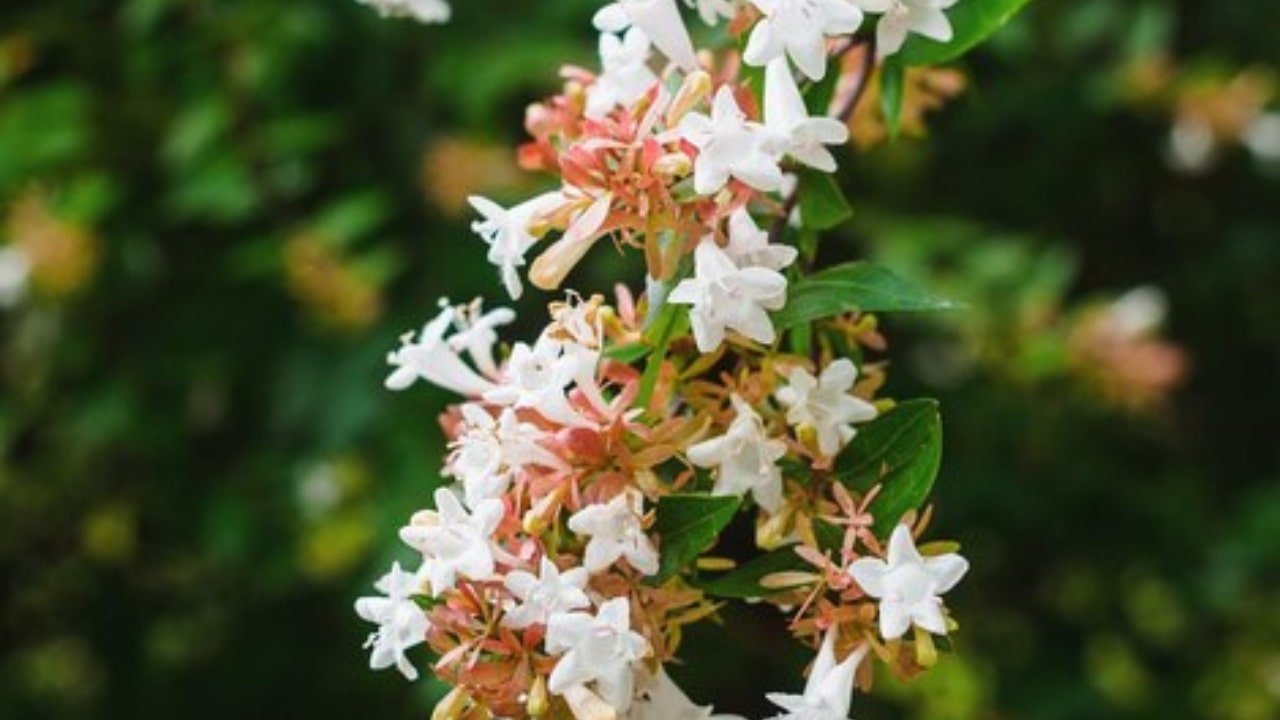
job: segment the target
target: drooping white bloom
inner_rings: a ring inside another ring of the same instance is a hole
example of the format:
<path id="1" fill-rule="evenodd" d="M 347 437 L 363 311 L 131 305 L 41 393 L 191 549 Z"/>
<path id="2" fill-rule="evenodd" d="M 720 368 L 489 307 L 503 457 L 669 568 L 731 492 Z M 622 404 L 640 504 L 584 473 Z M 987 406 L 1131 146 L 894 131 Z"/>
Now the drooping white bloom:
<path id="1" fill-rule="evenodd" d="M 396 366 L 384 383 L 387 388 L 396 391 L 405 389 L 420 378 L 446 389 L 468 396 L 479 395 L 495 387 L 493 383 L 481 376 L 463 361 L 457 348 L 452 347 L 446 336 L 457 319 L 457 310 L 443 301 L 441 312 L 424 326 L 415 340 L 412 331 L 401 337 L 401 347 L 390 352 L 387 363 Z M 469 351 L 475 347 L 475 343 L 467 342 Z"/>
<path id="2" fill-rule="evenodd" d="M 641 687 L 637 693 L 637 697 L 624 720 L 743 720 L 739 716 L 720 714 L 713 715 L 713 707 L 695 705 L 666 672 L 664 667 L 660 666 L 656 675 L 641 674 Z"/>
<path id="3" fill-rule="evenodd" d="M 689 448 L 687 454 L 690 461 L 701 467 L 716 467 L 717 471 L 713 491 L 713 495 L 741 495 L 749 491 L 759 506 L 770 513 L 775 513 L 782 507 L 782 474 L 775 462 L 786 453 L 786 443 L 779 439 L 771 439 L 767 436 L 761 417 L 739 396 L 735 393 L 731 398 L 736 416 L 725 434 L 699 443 Z"/>
<path id="4" fill-rule="evenodd" d="M 749 0 L 765 15 L 752 31 L 743 55 L 743 61 L 752 66 L 763 66 L 773 60 L 787 55 L 806 76 L 814 80 L 820 80 L 825 76 L 827 60 L 826 37 L 851 34 L 857 30 L 864 18 L 861 8 L 849 0 Z"/>
<path id="5" fill-rule="evenodd" d="M 357 0 L 357 2 L 373 7 L 384 17 L 409 17 L 427 24 L 447 22 L 451 16 L 451 6 L 444 0 Z"/>
<path id="6" fill-rule="evenodd" d="M 478 502 L 473 512 L 468 513 L 456 496 L 447 489 L 439 488 L 433 495 L 438 510 L 418 512 L 409 525 L 400 530 L 401 540 L 424 555 L 424 569 L 435 597 L 454 586 L 458 575 L 475 580 L 487 579 L 494 574 L 495 562 L 491 546 L 491 537 L 503 517 L 504 509 L 502 501 L 491 499 Z"/>
<path id="7" fill-rule="evenodd" d="M 739 268 L 727 253 L 713 242 L 705 240 L 695 249 L 695 276 L 679 283 L 668 296 L 668 302 L 691 305 L 690 318 L 697 347 L 703 353 L 713 352 L 723 341 L 727 330 L 734 330 L 754 341 L 767 344 L 774 341 L 776 333 L 767 311 L 781 309 L 786 303 L 786 279 L 778 272 L 762 267 Z"/>
<path id="8" fill-rule="evenodd" d="M 588 118 L 600 118 L 618 106 L 629 107 L 641 97 L 659 80 L 647 64 L 650 53 L 650 41 L 639 28 L 632 27 L 621 38 L 611 33 L 602 33 L 599 42 L 599 52 L 602 70 L 588 92 L 585 113 Z"/>
<path id="9" fill-rule="evenodd" d="M 398 562 L 374 585 L 384 596 L 360 597 L 355 604 L 355 610 L 362 619 L 380 625 L 369 637 L 364 647 L 372 649 L 370 665 L 375 671 L 394 665 L 410 681 L 416 680 L 418 673 L 405 655 L 405 651 L 423 642 L 430 624 L 428 619 L 412 597 L 422 594 L 422 580 L 418 574 L 403 571 Z"/>
<path id="10" fill-rule="evenodd" d="M 656 48 L 687 72 L 697 69 L 698 65 L 691 40 L 675 0 L 618 0 L 598 10 L 593 19 L 594 26 L 602 32 L 621 33 L 632 25 L 642 30 Z"/>
<path id="11" fill-rule="evenodd" d="M 649 650 L 648 642 L 631 628 L 629 599 L 618 596 L 603 603 L 594 616 L 585 612 L 559 613 L 551 616 L 547 624 L 546 647 L 550 653 L 563 653 L 549 677 L 548 688 L 552 693 L 563 694 L 569 689 L 594 681 L 601 697 L 619 712 L 625 711 L 631 703 L 634 680 L 633 664 L 645 657 Z"/>
<path id="12" fill-rule="evenodd" d="M 695 9 L 704 23 L 712 27 L 718 25 L 721 19 L 732 19 L 736 13 L 736 8 L 731 0 L 685 0 L 685 4 Z"/>
<path id="13" fill-rule="evenodd" d="M 909 33 L 913 32 L 940 42 L 949 42 L 953 35 L 952 27 L 943 10 L 952 7 L 958 0 L 859 0 L 865 11 L 883 13 L 876 27 L 876 54 L 882 58 L 900 51 Z"/>
<path id="14" fill-rule="evenodd" d="M 828 630 L 812 667 L 802 695 L 770 693 L 765 696 L 773 703 L 787 712 L 774 716 L 769 720 L 846 720 L 849 714 L 855 671 L 868 649 L 867 645 L 862 645 L 837 665 L 835 658 L 834 645 L 836 632 L 834 628 Z"/>
<path id="15" fill-rule="evenodd" d="M 842 358 L 828 365 L 817 378 L 802 368 L 796 367 L 789 372 L 787 385 L 776 390 L 776 398 L 789 409 L 786 416 L 787 422 L 795 426 L 809 426 L 816 432 L 819 451 L 826 456 L 834 456 L 855 434 L 852 423 L 869 421 L 877 416 L 877 410 L 873 404 L 849 394 L 857 377 L 857 369 L 848 358 Z"/>
<path id="16" fill-rule="evenodd" d="M 525 343 L 517 343 L 513 346 L 502 384 L 492 388 L 484 394 L 484 399 L 491 403 L 518 408 L 531 408 L 548 420 L 570 426 L 590 426 L 590 422 L 583 418 L 569 403 L 566 394 L 570 386 L 577 381 L 593 378 L 599 355 L 597 351 L 572 350 L 569 346 L 577 344 L 558 341 L 544 333 L 531 347 Z"/>
<path id="17" fill-rule="evenodd" d="M 498 268 L 504 285 L 513 299 L 521 297 L 523 288 L 517 268 L 526 265 L 525 254 L 539 240 L 530 232 L 530 227 L 540 212 L 561 200 L 562 196 L 557 192 L 549 192 L 535 197 L 506 210 L 489 199 L 478 196 L 469 196 L 468 201 L 476 211 L 482 215 L 482 219 L 472 223 L 471 229 L 489 245 L 487 260 Z"/>
<path id="18" fill-rule="evenodd" d="M 698 194 L 709 195 L 718 191 L 733 177 L 758 190 L 771 191 L 779 189 L 783 182 L 777 154 L 772 151 L 765 128 L 758 123 L 749 121 L 735 100 L 732 89 L 728 85 L 720 87 L 714 98 L 711 117 L 700 113 L 688 113 L 678 127 L 679 135 L 700 150 L 694 164 L 694 189 Z"/>
<path id="19" fill-rule="evenodd" d="M 607 568 L 620 558 L 625 558 L 631 566 L 644 575 L 652 575 L 658 572 L 658 553 L 642 527 L 643 505 L 642 497 L 638 491 L 628 490 L 616 496 L 607 503 L 587 505 L 571 516 L 568 522 L 569 529 L 575 533 L 590 537 L 584 555 L 583 565 L 592 574 Z"/>
<path id="20" fill-rule="evenodd" d="M 519 421 L 513 408 L 504 408 L 497 419 L 477 404 L 467 403 L 460 406 L 463 419 L 462 430 L 451 446 L 452 450 L 445 469 L 447 474 L 458 479 L 463 485 L 465 503 L 475 509 L 484 500 L 501 498 L 511 483 L 514 474 L 528 466 L 557 467 L 563 464 L 554 454 L 539 444 L 545 433 L 533 424 Z"/>
<path id="21" fill-rule="evenodd" d="M 546 624 L 551 616 L 589 607 L 590 602 L 584 591 L 589 575 L 584 567 L 576 567 L 562 573 L 551 560 L 544 556 L 541 561 L 539 576 L 519 570 L 508 573 L 504 582 L 507 589 L 520 600 L 519 604 L 508 608 L 502 622 L 509 627 L 520 629 L 536 624 Z"/>
<path id="22" fill-rule="evenodd" d="M 789 156 L 801 163 L 825 172 L 833 172 L 836 168 L 835 159 L 825 145 L 840 145 L 847 142 L 849 131 L 845 124 L 833 118 L 822 116 L 810 116 L 791 70 L 785 59 L 778 58 L 769 62 L 766 68 L 764 91 L 764 124 L 779 153 Z"/>
<path id="23" fill-rule="evenodd" d="M 797 248 L 782 244 L 769 243 L 769 233 L 759 228 L 745 208 L 739 208 L 730 215 L 728 222 L 728 241 L 724 250 L 739 268 L 758 267 L 779 272 L 792 264 L 798 256 Z"/>
<path id="24" fill-rule="evenodd" d="M 916 549 L 911 532 L 905 524 L 899 524 L 891 536 L 887 553 L 887 561 L 876 558 L 861 558 L 851 563 L 848 572 L 857 584 L 870 596 L 879 599 L 879 625 L 882 638 L 892 640 L 903 636 L 912 624 L 934 634 L 947 635 L 940 596 L 954 587 L 968 570 L 968 563 L 960 554 L 950 553 L 924 558 Z"/>
<path id="25" fill-rule="evenodd" d="M 30 261 L 26 253 L 14 245 L 6 245 L 0 248 L 0 308 L 12 308 L 22 299 L 26 292 L 30 270 Z"/>
<path id="26" fill-rule="evenodd" d="M 516 317 L 515 312 L 509 308 L 497 308 L 488 312 L 483 311 L 481 298 L 476 298 L 470 305 L 457 307 L 454 317 L 454 323 L 458 331 L 448 339 L 450 348 L 458 352 L 466 351 L 480 372 L 487 377 L 497 377 L 498 369 L 493 354 L 493 349 L 498 340 L 495 328 L 510 324 Z"/>

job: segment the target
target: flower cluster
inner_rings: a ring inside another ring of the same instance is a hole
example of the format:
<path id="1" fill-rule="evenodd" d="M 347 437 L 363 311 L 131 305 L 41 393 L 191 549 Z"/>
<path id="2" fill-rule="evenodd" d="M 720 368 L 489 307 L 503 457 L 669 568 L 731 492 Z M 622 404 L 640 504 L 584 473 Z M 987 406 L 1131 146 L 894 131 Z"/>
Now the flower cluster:
<path id="1" fill-rule="evenodd" d="M 360 599 L 356 612 L 379 627 L 370 638 L 371 664 L 418 676 L 408 651 L 425 644 L 436 657 L 430 670 L 455 688 L 435 710 L 438 718 L 706 718 L 712 711 L 689 700 L 663 669 L 677 655 L 683 626 L 714 616 L 720 598 L 759 598 L 779 608 L 796 638 L 819 649 L 802 694 L 769 693 L 780 719 L 835 720 L 847 717 L 860 663 L 872 655 L 906 677 L 934 664 L 934 638 L 955 629 L 941 599 L 968 569 L 951 544 L 915 545 L 930 520 L 919 489 L 894 473 L 932 480 L 938 439 L 933 405 L 876 398 L 884 379 L 883 338 L 857 298 L 797 298 L 814 255 L 786 242 L 804 222 L 797 175 L 829 173 L 877 54 L 896 51 L 908 31 L 949 38 L 942 0 L 698 0 L 689 2 L 703 21 L 742 39 L 742 51 L 696 52 L 675 0 L 618 0 L 595 15 L 602 69 L 564 68 L 564 92 L 528 109 L 521 166 L 555 176 L 557 188 L 510 207 L 474 196 L 475 230 L 512 298 L 531 284 L 554 291 L 600 239 L 642 253 L 648 273 L 641 296 L 620 284 L 613 300 L 567 291 L 536 340 L 500 346 L 498 330 L 515 319 L 511 309 L 442 303 L 439 313 L 389 354 L 388 389 L 402 391 L 422 380 L 463 396 L 441 419 L 450 446 L 443 472 L 454 484 L 435 490 L 434 508 L 414 514 L 399 537 L 422 558 L 412 573 L 396 565 L 377 585 L 383 596 Z M 863 51 L 869 62 L 838 79 L 828 105 L 810 108 L 830 56 Z M 755 526 L 753 547 L 719 546 L 721 531 L 733 524 Z M 866 11 L 882 14 L 874 36 L 856 36 Z"/>

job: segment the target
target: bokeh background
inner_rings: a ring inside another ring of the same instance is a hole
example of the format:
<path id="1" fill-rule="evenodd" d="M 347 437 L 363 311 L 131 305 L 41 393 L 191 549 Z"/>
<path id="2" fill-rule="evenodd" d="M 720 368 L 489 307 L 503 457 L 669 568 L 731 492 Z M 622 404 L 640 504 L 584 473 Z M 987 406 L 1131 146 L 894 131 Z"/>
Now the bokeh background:
<path id="1" fill-rule="evenodd" d="M 468 228 L 467 193 L 518 200 L 541 187 L 513 167 L 525 104 L 555 89 L 559 63 L 593 64 L 592 0 L 465 0 L 444 28 L 384 20 L 350 0 L 272 3 L 255 0 L 16 0 L 0 7 L 0 718 L 425 717 L 439 687 L 370 672 L 352 602 L 393 558 L 407 559 L 393 532 L 437 484 L 442 441 L 434 419 L 448 399 L 423 387 L 396 396 L 381 389 L 386 349 L 434 311 L 437 296 L 501 298 L 495 274 Z M 1280 717 L 1280 473 L 1277 420 L 1280 318 L 1280 3 L 1176 0 L 1038 0 L 1000 35 L 951 69 L 909 77 L 904 137 L 887 144 L 874 111 L 854 119 L 858 148 L 842 157 L 842 177 L 857 216 L 826 242 L 831 257 L 871 256 L 971 309 L 939 317 L 883 319 L 892 343 L 890 395 L 941 397 L 947 436 L 936 532 L 961 539 L 975 569 L 950 599 L 963 626 L 954 655 L 924 680 L 855 699 L 858 718 L 1191 718 L 1257 720 Z M 789 647 L 776 619 L 747 610 L 692 635 L 678 679 L 699 699 L 757 713 L 759 688 L 799 688 L 804 651 Z M 620 274 L 617 256 L 600 247 L 575 282 L 585 290 L 606 290 Z M 547 297 L 534 293 L 519 305 L 535 324 Z"/>

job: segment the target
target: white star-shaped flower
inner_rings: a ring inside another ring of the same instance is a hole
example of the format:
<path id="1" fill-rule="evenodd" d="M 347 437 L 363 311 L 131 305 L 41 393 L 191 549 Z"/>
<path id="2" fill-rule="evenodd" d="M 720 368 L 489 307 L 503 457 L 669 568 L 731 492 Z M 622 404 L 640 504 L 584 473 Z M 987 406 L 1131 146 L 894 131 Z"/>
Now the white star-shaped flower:
<path id="1" fill-rule="evenodd" d="M 498 369 L 492 352 L 499 339 L 495 328 L 510 324 L 516 317 L 515 312 L 509 308 L 497 308 L 487 312 L 483 311 L 481 298 L 476 298 L 470 305 L 455 307 L 454 324 L 459 330 L 448 339 L 449 347 L 457 352 L 465 351 L 482 374 L 488 377 L 498 376 Z"/>
<path id="2" fill-rule="evenodd" d="M 792 264 L 798 256 L 797 249 L 787 245 L 769 243 L 769 233 L 757 227 L 746 208 L 739 208 L 730 215 L 728 222 L 728 241 L 724 250 L 739 268 L 758 267 L 779 272 Z"/>
<path id="3" fill-rule="evenodd" d="M 513 299 L 521 297 L 523 288 L 517 269 L 526 264 L 525 255 L 539 239 L 530 232 L 530 227 L 540 212 L 563 199 L 559 192 L 548 192 L 533 198 L 506 210 L 489 199 L 479 196 L 469 196 L 468 200 L 474 209 L 481 214 L 482 219 L 472 223 L 471 229 L 489 245 L 487 260 L 499 269 L 504 286 Z"/>
<path id="4" fill-rule="evenodd" d="M 503 501 L 492 499 L 478 502 L 473 512 L 468 513 L 456 496 L 447 489 L 441 488 L 433 493 L 437 510 L 418 513 L 409 525 L 400 530 L 401 540 L 424 555 L 424 570 L 430 582 L 432 594 L 437 596 L 454 586 L 458 575 L 474 580 L 489 579 L 495 572 L 495 562 L 491 546 L 491 538 L 504 514 Z"/>
<path id="5" fill-rule="evenodd" d="M 444 303 L 441 312 L 424 326 L 415 339 L 412 331 L 401 337 L 401 347 L 388 353 L 388 363 L 396 367 L 384 382 L 388 389 L 397 391 L 407 389 L 416 379 L 424 379 L 436 385 L 463 395 L 476 396 L 492 389 L 496 386 L 480 375 L 463 361 L 458 351 L 445 337 L 456 320 L 456 309 Z"/>
<path id="6" fill-rule="evenodd" d="M 549 421 L 571 426 L 585 427 L 592 425 L 568 403 L 566 392 L 576 381 L 587 382 L 592 380 L 599 356 L 598 352 L 585 349 L 566 349 L 574 343 L 560 342 L 544 334 L 532 346 L 516 342 L 509 357 L 502 383 L 486 392 L 483 397 L 487 401 L 499 405 L 533 409 Z"/>
<path id="7" fill-rule="evenodd" d="M 384 17 L 409 17 L 426 24 L 447 22 L 451 16 L 451 6 L 444 0 L 357 0 L 357 2 L 373 7 Z"/>
<path id="8" fill-rule="evenodd" d="M 806 76 L 814 80 L 821 80 L 826 73 L 827 56 L 826 37 L 852 34 L 857 30 L 863 19 L 862 9 L 849 0 L 750 0 L 764 15 L 752 31 L 743 55 L 743 61 L 752 66 L 763 66 L 773 60 L 787 55 Z"/>
<path id="9" fill-rule="evenodd" d="M 599 48 L 602 70 L 588 91 L 585 115 L 590 118 L 600 118 L 618 106 L 629 107 L 646 93 L 659 80 L 647 64 L 650 53 L 650 41 L 639 28 L 632 27 L 621 38 L 611 33 L 604 33 L 600 36 Z"/>
<path id="10" fill-rule="evenodd" d="M 568 528 L 575 533 L 589 537 L 584 556 L 583 566 L 592 574 L 607 568 L 620 558 L 625 558 L 631 566 L 644 575 L 657 574 L 659 563 L 658 552 L 642 528 L 643 502 L 640 493 L 632 489 L 618 495 L 607 503 L 586 505 L 568 519 Z"/>
<path id="11" fill-rule="evenodd" d="M 776 332 L 766 311 L 782 309 L 786 301 L 786 279 L 778 272 L 762 267 L 739 268 L 727 253 L 712 241 L 704 240 L 695 251 L 695 276 L 679 283 L 668 296 L 668 302 L 691 305 L 690 318 L 697 347 L 701 353 L 713 352 L 723 341 L 727 330 L 733 330 L 757 342 L 767 344 L 774 342 Z"/>
<path id="12" fill-rule="evenodd" d="M 701 113 L 688 113 L 678 127 L 678 135 L 700 150 L 694 164 L 694 190 L 701 195 L 715 194 L 733 177 L 758 190 L 773 191 L 781 187 L 783 180 L 777 154 L 772 152 L 767 133 L 762 125 L 748 120 L 736 101 L 731 88 L 725 84 L 718 90 L 714 98 L 710 117 Z"/>
<path id="13" fill-rule="evenodd" d="M 416 680 L 418 673 L 405 655 L 406 650 L 425 641 L 430 621 L 412 598 L 422 594 L 422 580 L 418 574 L 404 572 L 398 563 L 374 585 L 385 597 L 376 596 L 359 598 L 355 604 L 355 610 L 362 619 L 380 625 L 369 637 L 364 647 L 372 649 L 370 665 L 375 671 L 394 665 L 410 681 Z"/>
<path id="14" fill-rule="evenodd" d="M 873 404 L 849 394 L 857 377 L 857 369 L 848 358 L 842 358 L 828 365 L 817 378 L 802 368 L 796 367 L 789 372 L 787 385 L 776 390 L 776 398 L 788 408 L 786 420 L 794 426 L 809 426 L 816 432 L 819 451 L 825 456 L 834 456 L 855 434 L 852 423 L 869 421 L 877 416 L 878 412 Z"/>
<path id="15" fill-rule="evenodd" d="M 866 11 L 883 13 L 876 27 L 876 45 L 877 55 L 882 58 L 895 53 L 902 47 L 909 33 L 913 32 L 940 42 L 949 42 L 953 36 L 952 27 L 943 10 L 952 7 L 958 0 L 859 0 Z"/>
<path id="16" fill-rule="evenodd" d="M 603 32 L 620 33 L 632 26 L 639 28 L 661 52 L 687 72 L 695 70 L 698 65 L 692 42 L 675 0 L 619 0 L 600 9 L 593 18 L 594 27 Z"/>
<path id="17" fill-rule="evenodd" d="M 836 632 L 834 628 L 828 630 L 812 667 L 802 695 L 770 693 L 765 696 L 773 703 L 787 712 L 774 716 L 768 720 L 846 720 L 849 713 L 856 669 L 867 651 L 867 645 L 862 645 L 838 664 L 835 659 L 834 646 Z"/>
<path id="18" fill-rule="evenodd" d="M 779 439 L 771 439 L 767 436 L 761 417 L 739 396 L 735 394 L 730 398 L 737 415 L 725 434 L 699 443 L 689 448 L 687 454 L 690 461 L 699 467 L 717 467 L 713 495 L 741 495 L 749 491 L 758 505 L 772 515 L 782 507 L 782 474 L 775 462 L 786 454 L 786 443 Z"/>
<path id="19" fill-rule="evenodd" d="M 849 565 L 848 573 L 867 595 L 879 599 L 879 624 L 882 637 L 887 641 L 902 637 L 913 624 L 931 633 L 945 635 L 947 631 L 940 596 L 955 586 L 968 570 L 968 561 L 958 554 L 950 553 L 923 558 L 915 546 L 911 532 L 905 524 L 899 524 L 892 533 L 887 553 L 887 561 L 876 558 L 860 558 Z"/>
<path id="20" fill-rule="evenodd" d="M 603 603 L 594 616 L 584 612 L 559 613 L 551 616 L 547 624 L 546 649 L 553 654 L 563 653 L 549 677 L 548 688 L 552 693 L 563 694 L 571 688 L 594 682 L 601 697 L 621 713 L 631 704 L 634 681 L 634 664 L 648 654 L 649 646 L 644 637 L 631 630 L 629 600 L 625 597 L 617 597 Z"/>
<path id="21" fill-rule="evenodd" d="M 551 560 L 544 556 L 541 561 L 539 576 L 520 570 L 509 572 L 504 581 L 505 587 L 521 602 L 508 608 L 502 622 L 509 627 L 522 629 L 534 624 L 546 624 L 551 616 L 558 614 L 589 607 L 591 603 L 584 591 L 589 577 L 588 571 L 582 567 L 576 567 L 562 573 Z"/>
<path id="22" fill-rule="evenodd" d="M 539 443 L 546 434 L 534 424 L 519 421 L 513 408 L 504 408 L 496 421 L 490 413 L 477 404 L 468 403 L 461 406 L 463 421 L 462 430 L 452 445 L 446 469 L 447 474 L 458 479 L 463 485 L 465 502 L 474 509 L 483 500 L 502 498 L 515 474 L 527 466 L 558 467 L 563 463 Z"/>
<path id="23" fill-rule="evenodd" d="M 776 143 L 777 151 L 813 168 L 826 172 L 834 172 L 837 163 L 826 145 L 840 145 L 847 141 L 849 133 L 848 127 L 837 119 L 823 116 L 810 116 L 790 68 L 785 59 L 779 58 L 769 62 L 766 68 L 764 91 L 764 123 L 772 142 Z"/>

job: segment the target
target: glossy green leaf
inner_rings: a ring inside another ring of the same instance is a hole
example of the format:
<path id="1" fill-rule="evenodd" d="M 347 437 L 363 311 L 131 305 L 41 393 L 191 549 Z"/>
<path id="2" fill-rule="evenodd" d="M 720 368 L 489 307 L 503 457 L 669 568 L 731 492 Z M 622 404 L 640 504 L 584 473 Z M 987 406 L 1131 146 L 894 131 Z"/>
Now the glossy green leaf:
<path id="1" fill-rule="evenodd" d="M 736 496 L 687 495 L 677 494 L 661 498 L 658 503 L 654 528 L 660 543 L 660 569 L 653 582 L 660 583 L 670 578 L 696 559 L 699 554 L 714 544 L 720 533 L 734 517 L 741 503 L 741 498 Z"/>
<path id="2" fill-rule="evenodd" d="M 907 511 L 920 507 L 928 497 L 939 469 L 942 449 L 942 431 L 937 402 L 928 398 L 903 402 L 872 422 L 859 428 L 858 433 L 839 457 L 835 470 L 842 483 L 864 493 L 878 483 L 883 486 L 869 509 L 876 518 L 876 534 L 887 534 Z"/>
<path id="3" fill-rule="evenodd" d="M 697 583 L 700 588 L 709 595 L 724 598 L 758 598 L 777 592 L 780 588 L 763 588 L 760 581 L 765 577 L 778 572 L 812 570 L 812 567 L 796 554 L 793 546 L 787 546 L 756 557 L 736 568 L 711 579 L 705 579 Z"/>
<path id="4" fill-rule="evenodd" d="M 787 305 L 772 316 L 775 328 L 782 330 L 851 311 L 874 312 L 908 311 L 912 312 L 957 309 L 959 305 L 949 300 L 929 294 L 883 267 L 863 262 L 857 262 L 832 267 L 798 281 L 789 288 Z"/>
<path id="5" fill-rule="evenodd" d="M 852 217 L 853 211 L 839 187 L 830 174 L 810 169 L 805 169 L 799 172 L 799 205 L 804 227 L 810 230 L 826 230 L 837 226 Z"/>
<path id="6" fill-rule="evenodd" d="M 945 12 L 953 27 L 953 38 L 948 42 L 942 43 L 914 34 L 910 35 L 897 57 L 904 65 L 934 65 L 952 61 L 982 42 L 1002 27 L 1031 0 L 963 0 Z"/>
<path id="7" fill-rule="evenodd" d="M 895 140 L 899 130 L 901 114 L 903 104 L 905 81 L 905 65 L 892 56 L 885 61 L 880 74 L 880 107 L 890 138 Z"/>

